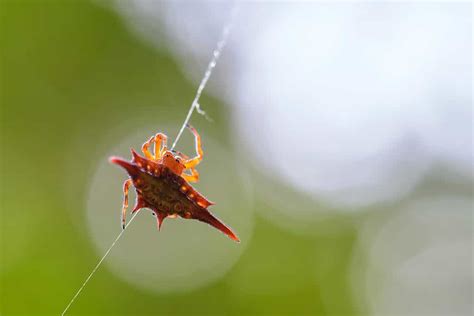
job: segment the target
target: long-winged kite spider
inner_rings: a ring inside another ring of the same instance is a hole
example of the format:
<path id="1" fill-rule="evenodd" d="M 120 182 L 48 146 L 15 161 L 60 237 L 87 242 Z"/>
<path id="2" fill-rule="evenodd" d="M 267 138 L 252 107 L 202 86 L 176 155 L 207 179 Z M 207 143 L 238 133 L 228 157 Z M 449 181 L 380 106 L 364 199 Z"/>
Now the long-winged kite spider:
<path id="1" fill-rule="evenodd" d="M 206 223 L 216 228 L 235 241 L 240 241 L 233 231 L 209 212 L 207 208 L 213 204 L 191 186 L 188 182 L 198 182 L 199 174 L 195 168 L 201 161 L 203 156 L 201 145 L 201 139 L 195 128 L 187 125 L 188 129 L 194 134 L 196 146 L 196 157 L 190 159 L 182 153 L 167 149 L 167 136 L 161 133 L 156 134 L 143 144 L 141 149 L 145 157 L 141 156 L 131 149 L 132 158 L 130 162 L 118 157 L 111 157 L 110 162 L 119 165 L 127 171 L 129 178 L 124 183 L 123 187 L 124 197 L 122 211 L 122 227 L 125 228 L 126 212 L 128 205 L 128 192 L 131 185 L 135 186 L 136 194 L 136 203 L 132 211 L 132 215 L 142 208 L 149 208 L 156 215 L 158 230 L 166 217 L 175 218 L 179 216 L 186 219 L 195 219 Z M 151 147 L 154 143 L 154 153 L 151 152 Z M 189 170 L 190 174 L 184 172 Z"/>

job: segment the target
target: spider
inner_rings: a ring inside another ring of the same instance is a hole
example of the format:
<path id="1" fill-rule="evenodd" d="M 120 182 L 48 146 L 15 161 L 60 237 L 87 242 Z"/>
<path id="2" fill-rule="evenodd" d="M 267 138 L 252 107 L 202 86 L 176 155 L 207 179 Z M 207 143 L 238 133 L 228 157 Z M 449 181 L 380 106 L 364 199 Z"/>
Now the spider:
<path id="1" fill-rule="evenodd" d="M 208 200 L 190 185 L 189 182 L 198 182 L 199 174 L 195 168 L 202 160 L 203 156 L 201 145 L 201 139 L 195 128 L 187 124 L 187 128 L 194 134 L 197 157 L 191 158 L 179 152 L 167 149 L 167 136 L 162 133 L 158 133 L 143 144 L 141 149 L 145 157 L 141 156 L 131 148 L 132 160 L 128 161 L 118 157 L 111 157 L 109 161 L 122 167 L 127 171 L 129 178 L 123 183 L 123 191 L 124 195 L 121 220 L 123 229 L 125 228 L 129 189 L 132 183 L 136 191 L 136 203 L 132 211 L 133 214 L 143 208 L 150 208 L 157 219 L 157 227 L 159 231 L 165 218 L 175 218 L 179 216 L 186 219 L 195 219 L 206 223 L 216 228 L 235 241 L 240 242 L 239 238 L 235 235 L 233 231 L 208 211 L 208 207 L 214 204 Z M 154 153 L 150 151 L 154 144 Z"/>

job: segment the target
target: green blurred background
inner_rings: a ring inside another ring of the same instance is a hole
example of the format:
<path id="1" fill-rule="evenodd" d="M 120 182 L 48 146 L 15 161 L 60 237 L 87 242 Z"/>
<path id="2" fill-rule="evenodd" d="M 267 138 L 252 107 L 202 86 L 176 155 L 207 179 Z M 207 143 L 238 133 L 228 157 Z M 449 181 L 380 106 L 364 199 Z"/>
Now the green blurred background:
<path id="1" fill-rule="evenodd" d="M 121 18 L 103 2 L 73 1 L 2 1 L 0 10 L 1 98 L 1 272 L 0 314 L 5 315 L 59 315 L 102 255 L 91 243 L 85 210 L 90 181 L 99 162 L 106 158 L 111 148 L 105 145 L 113 138 L 119 140 L 138 130 L 157 131 L 160 124 L 177 125 L 169 133 L 174 136 L 195 94 L 196 84 L 189 81 L 170 52 L 155 49 L 139 39 L 126 28 Z M 275 225 L 260 214 L 278 214 L 257 188 L 252 204 L 254 221 L 251 239 L 242 241 L 243 253 L 226 274 L 199 288 L 181 292 L 157 293 L 125 282 L 103 264 L 67 314 L 74 315 L 363 315 L 368 313 L 364 298 L 364 284 L 356 281 L 352 269 L 355 264 L 365 271 L 364 251 L 355 257 L 358 230 L 365 221 L 382 221 L 396 210 L 397 205 L 376 206 L 356 213 L 337 213 L 308 224 L 312 233 L 299 233 Z M 229 125 L 229 108 L 207 94 L 200 101 L 215 122 L 211 123 L 198 116 L 193 117 L 193 124 L 222 145 L 228 155 L 238 155 Z M 471 198 L 471 181 L 457 174 L 455 181 L 445 177 L 443 171 L 436 170 L 407 200 L 420 196 L 450 192 Z M 263 185 L 276 194 L 288 194 L 296 200 L 300 197 L 290 190 L 270 181 L 247 165 L 257 186 Z M 118 199 L 116 214 L 110 221 L 118 222 L 121 204 Z M 108 244 L 119 231 L 117 227 L 104 242 Z M 133 234 L 135 229 L 155 229 L 151 226 L 133 227 L 127 233 Z M 118 197 L 122 183 L 117 183 Z M 382 214 L 378 212 L 382 207 L 386 212 Z M 120 245 L 114 251 L 121 252 Z"/>

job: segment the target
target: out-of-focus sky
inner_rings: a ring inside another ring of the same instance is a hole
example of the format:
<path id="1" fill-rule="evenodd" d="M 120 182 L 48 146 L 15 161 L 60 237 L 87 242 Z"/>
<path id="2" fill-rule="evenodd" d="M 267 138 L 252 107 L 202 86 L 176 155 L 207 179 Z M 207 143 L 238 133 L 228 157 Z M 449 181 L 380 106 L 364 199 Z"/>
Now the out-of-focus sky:
<path id="1" fill-rule="evenodd" d="M 195 187 L 217 204 L 210 210 L 236 231 L 243 242 L 238 245 L 203 223 L 167 218 L 160 233 L 149 211 L 142 211 L 72 307 L 69 314 L 157 315 L 470 315 L 472 311 L 473 136 L 472 77 L 472 3 L 412 2 L 240 2 L 229 40 L 200 102 L 214 122 L 194 113 L 191 122 L 203 136 L 204 160 L 198 167 L 202 179 Z M 28 2 L 2 1 L 0 10 L 2 179 L 1 218 L 0 311 L 2 315 L 59 314 L 118 233 L 124 173 L 107 162 L 110 155 L 129 157 L 129 147 L 140 149 L 141 143 L 158 131 L 166 133 L 173 140 L 183 120 L 224 25 L 228 22 L 233 3 L 125 1 Z M 186 131 L 177 148 L 191 156 L 194 152 L 193 138 Z"/>

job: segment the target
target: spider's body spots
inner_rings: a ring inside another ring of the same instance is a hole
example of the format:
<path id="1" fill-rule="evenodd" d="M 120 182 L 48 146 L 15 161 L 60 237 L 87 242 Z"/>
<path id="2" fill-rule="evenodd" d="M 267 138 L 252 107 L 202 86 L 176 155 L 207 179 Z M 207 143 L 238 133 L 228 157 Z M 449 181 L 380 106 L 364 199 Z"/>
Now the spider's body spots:
<path id="1" fill-rule="evenodd" d="M 128 191 L 131 184 L 135 187 L 137 195 L 137 201 L 132 213 L 142 208 L 150 208 L 156 215 L 159 229 L 165 218 L 178 216 L 188 219 L 196 219 L 206 223 L 218 229 L 235 241 L 239 241 L 238 237 L 225 225 L 206 209 L 213 204 L 192 187 L 188 182 L 198 182 L 199 174 L 195 168 L 203 158 L 203 151 L 201 147 L 201 139 L 195 128 L 188 125 L 189 130 L 194 134 L 196 145 L 196 157 L 189 159 L 189 157 L 179 152 L 167 149 L 166 145 L 167 139 L 166 135 L 159 133 L 152 137 L 142 145 L 143 157 L 138 154 L 132 149 L 132 161 L 127 161 L 113 156 L 110 161 L 124 168 L 131 178 L 124 182 L 124 200 L 122 210 L 122 227 L 125 228 L 125 218 L 128 205 Z M 151 152 L 151 148 L 154 144 L 154 153 Z"/>
<path id="2" fill-rule="evenodd" d="M 178 175 L 161 161 L 153 161 L 139 155 L 132 150 L 133 158 L 131 162 L 118 158 L 111 158 L 111 162 L 119 165 L 125 169 L 129 175 L 137 194 L 137 206 L 133 209 L 136 211 L 141 208 L 148 208 L 157 214 L 158 226 L 160 228 L 163 221 L 166 217 L 174 217 L 178 216 L 188 219 L 196 219 L 206 223 L 218 229 L 235 241 L 239 241 L 238 237 L 225 225 L 208 211 L 207 207 L 213 204 L 198 192 L 182 177 Z"/>

